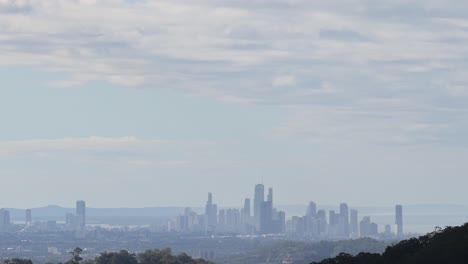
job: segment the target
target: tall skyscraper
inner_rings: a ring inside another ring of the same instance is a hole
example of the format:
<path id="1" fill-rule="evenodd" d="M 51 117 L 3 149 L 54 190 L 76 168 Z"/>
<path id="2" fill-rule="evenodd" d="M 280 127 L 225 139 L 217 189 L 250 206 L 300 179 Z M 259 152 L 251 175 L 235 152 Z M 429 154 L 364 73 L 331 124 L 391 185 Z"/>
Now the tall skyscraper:
<path id="1" fill-rule="evenodd" d="M 80 200 L 76 202 L 76 211 L 77 223 L 77 227 L 81 229 L 85 229 L 86 223 L 86 205 L 85 201 L 81 200 Z"/>
<path id="2" fill-rule="evenodd" d="M 9 228 L 11 223 L 10 220 L 10 212 L 8 210 L 2 209 L 1 208 L 0 215 L 1 218 L 0 223 L 0 230 L 4 230 Z"/>
<path id="3" fill-rule="evenodd" d="M 349 237 L 349 212 L 348 205 L 345 203 L 341 203 L 340 206 L 340 217 L 344 235 L 345 237 Z"/>
<path id="4" fill-rule="evenodd" d="M 32 223 L 32 213 L 31 209 L 27 209 L 25 213 L 25 224 L 27 225 L 31 225 Z"/>
<path id="5" fill-rule="evenodd" d="M 210 221 L 212 213 L 213 206 L 212 199 L 212 194 L 210 191 L 208 194 L 208 199 L 206 203 L 205 209 L 206 221 L 207 226 L 211 225 L 210 224 Z"/>
<path id="6" fill-rule="evenodd" d="M 321 235 L 325 233 L 327 229 L 326 211 L 324 210 L 318 210 L 317 213 L 317 217 L 316 215 L 318 226 L 318 231 L 319 235 Z"/>
<path id="7" fill-rule="evenodd" d="M 359 226 L 360 232 L 360 237 L 369 237 L 371 234 L 371 225 L 370 216 L 365 216 L 360 222 Z"/>
<path id="8" fill-rule="evenodd" d="M 245 219 L 245 220 L 249 219 L 251 215 L 250 204 L 250 199 L 248 198 L 246 198 L 244 202 L 243 215 Z"/>
<path id="9" fill-rule="evenodd" d="M 396 219 L 395 218 L 396 230 L 396 235 L 398 236 L 402 236 L 403 234 L 403 218 L 402 209 L 402 205 L 396 205 L 395 209 L 395 213 Z"/>
<path id="10" fill-rule="evenodd" d="M 255 185 L 254 204 L 254 216 L 257 230 L 260 230 L 260 215 L 262 204 L 264 201 L 264 185 L 262 184 L 258 184 L 256 185 Z"/>
<path id="11" fill-rule="evenodd" d="M 338 224 L 338 219 L 337 215 L 334 210 L 330 210 L 329 213 L 329 224 L 330 226 L 334 226 Z"/>
<path id="12" fill-rule="evenodd" d="M 272 219 L 273 213 L 272 202 L 268 201 L 264 201 L 261 206 L 260 217 L 260 223 L 259 230 L 261 234 L 266 234 L 271 233 L 273 232 L 272 228 L 273 218 Z"/>
<path id="13" fill-rule="evenodd" d="M 217 205 L 215 204 L 213 204 L 212 193 L 208 193 L 208 198 L 205 209 L 205 216 L 206 220 L 205 222 L 207 230 L 211 231 L 215 231 L 214 230 L 217 224 Z"/>
<path id="14" fill-rule="evenodd" d="M 315 202 L 311 201 L 310 200 L 307 210 L 306 215 L 310 217 L 315 218 L 317 213 L 317 208 Z"/>
<path id="15" fill-rule="evenodd" d="M 267 201 L 272 203 L 273 205 L 273 189 L 271 188 L 269 188 L 268 191 Z"/>
<path id="16" fill-rule="evenodd" d="M 226 222 L 226 218 L 225 211 L 224 209 L 220 209 L 219 212 L 218 223 L 221 227 L 222 228 L 223 228 Z"/>
<path id="17" fill-rule="evenodd" d="M 358 211 L 353 209 L 351 209 L 350 212 L 350 228 L 349 230 L 353 237 L 358 237 L 359 232 L 358 227 Z"/>
<path id="18" fill-rule="evenodd" d="M 4 209 L 0 209 L 0 231 L 3 231 L 8 229 L 10 225 L 10 213 L 9 211 Z"/>

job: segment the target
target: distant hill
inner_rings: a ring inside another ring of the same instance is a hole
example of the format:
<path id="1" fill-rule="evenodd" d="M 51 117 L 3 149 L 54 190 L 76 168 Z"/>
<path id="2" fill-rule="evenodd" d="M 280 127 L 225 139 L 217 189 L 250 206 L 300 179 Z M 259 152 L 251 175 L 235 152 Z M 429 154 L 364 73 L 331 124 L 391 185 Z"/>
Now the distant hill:
<path id="1" fill-rule="evenodd" d="M 446 227 L 444 230 L 440 229 L 423 236 L 402 241 L 394 245 L 387 247 L 385 251 L 381 254 L 371 253 L 360 253 L 354 256 L 346 253 L 342 253 L 335 257 L 323 260 L 319 262 L 314 262 L 311 264 L 444 264 L 448 263 L 453 264 L 464 264 L 468 263 L 468 222 L 462 226 L 456 227 Z"/>

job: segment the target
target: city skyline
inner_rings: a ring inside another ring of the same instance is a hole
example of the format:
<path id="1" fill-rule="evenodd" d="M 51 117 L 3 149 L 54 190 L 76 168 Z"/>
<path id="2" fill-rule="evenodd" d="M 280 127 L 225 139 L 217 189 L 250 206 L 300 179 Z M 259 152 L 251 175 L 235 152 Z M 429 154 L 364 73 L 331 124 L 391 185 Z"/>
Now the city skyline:
<path id="1" fill-rule="evenodd" d="M 339 203 L 339 211 L 319 209 L 314 201 L 310 201 L 306 209 L 302 214 L 289 216 L 283 211 L 277 209 L 274 203 L 273 188 L 269 187 L 266 194 L 264 184 L 256 184 L 253 193 L 253 204 L 250 197 L 245 198 L 243 204 L 233 208 L 223 208 L 216 203 L 212 193 L 208 193 L 204 212 L 200 213 L 195 212 L 189 207 L 185 207 L 182 214 L 164 224 L 154 225 L 153 230 L 160 233 L 170 233 L 174 232 L 200 234 L 205 236 L 229 234 L 254 236 L 259 235 L 284 235 L 290 239 L 329 240 L 340 239 L 352 239 L 368 237 L 387 240 L 392 239 L 401 239 L 405 237 L 403 226 L 404 221 L 402 205 L 395 205 L 395 223 L 394 232 L 390 224 L 386 223 L 383 229 L 376 223 L 371 221 L 371 216 L 365 216 L 359 221 L 359 212 L 354 208 L 350 208 L 346 202 Z M 85 200 L 77 200 L 75 208 L 75 213 L 67 212 L 65 216 L 65 223 L 58 225 L 57 220 L 33 221 L 33 213 L 31 209 L 25 210 L 23 227 L 22 231 L 34 232 L 40 230 L 53 233 L 58 231 L 73 232 L 76 238 L 83 239 L 89 235 L 89 228 L 87 218 L 87 209 Z M 19 229 L 21 224 L 11 222 L 10 210 L 0 209 L 0 233 L 11 232 Z M 103 226 L 113 226 L 106 223 L 93 223 L 93 229 Z M 253 215 L 250 209 L 254 207 Z"/>

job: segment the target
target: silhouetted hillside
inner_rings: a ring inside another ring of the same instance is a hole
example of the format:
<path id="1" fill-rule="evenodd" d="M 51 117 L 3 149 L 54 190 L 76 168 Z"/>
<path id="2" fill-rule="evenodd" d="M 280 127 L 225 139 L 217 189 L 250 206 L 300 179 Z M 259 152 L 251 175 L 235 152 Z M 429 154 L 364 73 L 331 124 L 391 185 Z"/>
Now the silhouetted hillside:
<path id="1" fill-rule="evenodd" d="M 148 250 L 140 254 L 130 253 L 124 249 L 119 252 L 103 252 L 93 260 L 85 260 L 81 257 L 82 249 L 80 248 L 76 248 L 71 252 L 71 259 L 63 264 L 214 264 L 214 263 L 200 259 L 193 258 L 184 253 L 174 255 L 169 248 L 158 250 L 160 249 Z M 33 264 L 32 260 L 26 259 L 15 258 L 13 259 L 8 259 L 0 262 L 0 264 Z"/>
<path id="2" fill-rule="evenodd" d="M 463 263 L 468 263 L 468 222 L 462 226 L 456 227 L 448 227 L 443 230 L 439 229 L 433 232 L 421 237 L 402 241 L 395 245 L 387 247 L 383 254 L 361 253 L 355 256 L 346 253 L 342 253 L 336 257 L 323 260 L 319 262 L 312 262 L 315 264 L 431 264 L 448 263 L 452 264 Z"/>

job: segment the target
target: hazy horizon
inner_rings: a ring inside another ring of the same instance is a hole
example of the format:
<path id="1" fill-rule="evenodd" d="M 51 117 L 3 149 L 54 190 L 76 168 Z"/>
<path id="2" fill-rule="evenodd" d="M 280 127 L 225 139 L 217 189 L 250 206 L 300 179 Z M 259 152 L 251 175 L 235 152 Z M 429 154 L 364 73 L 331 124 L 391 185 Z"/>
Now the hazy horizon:
<path id="1" fill-rule="evenodd" d="M 245 197 L 253 198 L 255 184 L 261 182 L 274 189 L 275 204 L 305 204 L 312 200 L 319 204 L 379 205 L 412 204 L 462 204 L 467 201 L 468 147 L 468 47 L 468 2 L 460 1 L 353 1 L 261 0 L 220 1 L 66 0 L 0 0 L 0 176 L 1 182 L 0 207 L 25 208 L 56 204 L 73 207 L 76 200 L 83 199 L 92 207 L 204 206 L 207 192 L 212 192 L 216 204 L 241 207 Z"/>

